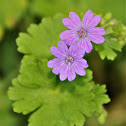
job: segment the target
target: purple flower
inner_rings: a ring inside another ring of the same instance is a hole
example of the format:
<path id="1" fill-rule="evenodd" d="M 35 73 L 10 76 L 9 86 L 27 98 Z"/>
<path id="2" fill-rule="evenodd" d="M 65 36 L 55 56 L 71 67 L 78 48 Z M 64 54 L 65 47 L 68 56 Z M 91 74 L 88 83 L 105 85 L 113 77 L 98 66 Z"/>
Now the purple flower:
<path id="1" fill-rule="evenodd" d="M 83 18 L 82 23 L 79 17 L 76 13 L 72 12 L 69 13 L 69 18 L 64 18 L 62 21 L 65 26 L 71 30 L 67 30 L 63 31 L 60 35 L 60 39 L 63 40 L 65 40 L 65 42 L 67 45 L 71 45 L 76 42 L 78 41 L 78 44 L 79 48 L 83 48 L 88 53 L 90 53 L 93 48 L 92 43 L 91 45 L 91 41 L 97 44 L 100 44 L 104 42 L 105 41 L 104 37 L 102 37 L 106 32 L 103 28 L 99 27 L 95 27 L 100 23 L 101 19 L 99 15 L 97 15 L 93 17 L 93 11 L 90 10 L 86 12 Z"/>
<path id="2" fill-rule="evenodd" d="M 48 67 L 51 68 L 53 68 L 52 72 L 57 75 L 60 74 L 60 80 L 63 81 L 64 81 L 67 77 L 69 81 L 71 81 L 75 79 L 76 77 L 76 73 L 81 76 L 85 76 L 86 73 L 84 69 L 85 68 L 89 67 L 88 66 L 87 62 L 86 60 L 82 58 L 84 56 L 85 52 L 85 50 L 83 49 L 79 49 L 78 45 L 77 44 L 77 43 L 74 44 L 69 47 L 69 50 L 66 44 L 62 41 L 59 41 L 58 44 L 58 48 L 53 46 L 52 48 L 51 46 L 51 52 L 54 56 L 58 57 L 54 59 L 49 61 L 48 63 Z"/>

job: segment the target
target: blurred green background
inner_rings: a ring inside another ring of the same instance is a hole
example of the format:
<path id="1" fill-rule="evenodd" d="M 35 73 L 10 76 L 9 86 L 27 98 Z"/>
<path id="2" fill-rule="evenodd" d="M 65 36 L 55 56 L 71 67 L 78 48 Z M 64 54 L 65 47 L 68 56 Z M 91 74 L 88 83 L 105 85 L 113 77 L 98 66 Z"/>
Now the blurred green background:
<path id="1" fill-rule="evenodd" d="M 42 18 L 46 16 L 52 16 L 58 13 L 65 13 L 67 16 L 69 13 L 69 11 L 74 11 L 78 13 L 85 12 L 90 9 L 95 13 L 104 15 L 109 12 L 111 12 L 114 18 L 119 20 L 126 25 L 126 0 L 0 0 L 0 126 L 27 126 L 27 120 L 29 115 L 25 116 L 21 114 L 14 113 L 12 109 L 12 102 L 8 99 L 7 92 L 8 87 L 11 86 L 11 80 L 18 75 L 20 65 L 20 61 L 23 55 L 17 52 L 16 38 L 18 37 L 19 32 L 25 32 L 31 23 L 36 23 L 36 24 L 40 23 Z M 94 74 L 94 79 L 96 83 L 105 84 L 107 85 L 108 93 L 112 101 L 107 105 L 104 106 L 108 112 L 108 116 L 104 125 L 102 126 L 126 126 L 126 68 L 126 47 L 124 47 L 121 53 L 118 53 L 118 55 L 114 61 L 110 61 L 106 59 L 102 61 L 99 56 L 97 52 L 93 51 L 88 57 L 88 62 L 90 66 L 90 69 L 92 69 Z M 88 119 L 85 125 L 88 126 L 100 126 L 100 125 L 95 117 L 93 117 Z"/>

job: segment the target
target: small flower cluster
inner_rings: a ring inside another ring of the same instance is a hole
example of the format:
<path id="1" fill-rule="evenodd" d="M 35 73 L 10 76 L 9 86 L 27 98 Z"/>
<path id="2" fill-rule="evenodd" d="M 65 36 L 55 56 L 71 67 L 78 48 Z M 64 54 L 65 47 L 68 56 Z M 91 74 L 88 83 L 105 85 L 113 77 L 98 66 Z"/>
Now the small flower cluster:
<path id="1" fill-rule="evenodd" d="M 97 15 L 93 17 L 93 11 L 90 10 L 86 12 L 83 18 L 82 23 L 79 17 L 76 13 L 72 12 L 69 13 L 69 18 L 64 18 L 62 21 L 65 26 L 71 30 L 66 30 L 61 33 L 60 35 L 60 39 L 65 41 L 59 41 L 58 44 L 58 48 L 56 47 L 51 47 L 51 52 L 56 58 L 48 62 L 48 66 L 49 68 L 53 68 L 52 72 L 57 75 L 59 74 L 60 76 L 60 80 L 62 81 L 66 80 L 67 77 L 70 82 L 76 78 L 76 73 L 81 76 L 85 76 L 86 75 L 86 71 L 83 69 L 88 67 L 87 61 L 84 59 L 83 59 L 85 52 L 88 53 L 90 53 L 93 48 L 91 41 L 97 44 L 100 44 L 104 42 L 105 40 L 103 36 L 106 32 L 103 28 L 99 27 L 95 27 L 100 23 L 101 19 L 99 15 Z"/>

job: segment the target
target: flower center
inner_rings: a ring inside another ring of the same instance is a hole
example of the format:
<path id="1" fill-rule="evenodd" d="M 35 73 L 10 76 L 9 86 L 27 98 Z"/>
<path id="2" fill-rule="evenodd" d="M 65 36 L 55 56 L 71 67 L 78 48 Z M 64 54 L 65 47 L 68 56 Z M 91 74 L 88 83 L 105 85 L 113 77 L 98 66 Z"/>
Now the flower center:
<path id="1" fill-rule="evenodd" d="M 78 32 L 80 36 L 81 37 L 86 37 L 87 31 L 83 29 L 82 29 Z"/>
<path id="2" fill-rule="evenodd" d="M 65 63 L 69 65 L 71 65 L 73 63 L 74 59 L 73 57 L 69 56 L 68 55 L 65 59 Z"/>

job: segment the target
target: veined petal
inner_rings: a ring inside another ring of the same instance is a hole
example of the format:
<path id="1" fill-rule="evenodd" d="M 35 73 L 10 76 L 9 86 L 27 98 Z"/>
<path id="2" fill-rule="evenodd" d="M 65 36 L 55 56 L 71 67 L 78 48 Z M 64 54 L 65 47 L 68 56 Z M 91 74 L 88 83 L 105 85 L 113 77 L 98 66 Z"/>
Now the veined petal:
<path id="1" fill-rule="evenodd" d="M 79 59 L 82 58 L 85 54 L 85 49 L 79 48 L 78 44 L 76 42 L 75 44 L 71 45 L 69 49 L 69 53 L 67 53 L 75 59 Z"/>
<path id="2" fill-rule="evenodd" d="M 56 65 L 58 62 L 59 64 L 59 60 L 60 59 L 56 58 L 55 59 L 48 61 L 47 65 L 49 68 L 53 68 L 55 64 Z"/>
<path id="3" fill-rule="evenodd" d="M 90 10 L 86 12 L 83 18 L 82 23 L 84 29 L 87 30 L 89 24 L 93 17 L 93 11 Z"/>
<path id="4" fill-rule="evenodd" d="M 88 28 L 90 27 L 91 28 L 95 27 L 100 23 L 101 19 L 102 18 L 98 15 L 94 16 L 90 22 L 89 21 Z"/>
<path id="5" fill-rule="evenodd" d="M 75 30 L 77 28 L 75 27 L 74 26 L 74 25 L 72 21 L 68 18 L 64 18 L 63 17 L 62 22 L 67 28 Z"/>
<path id="6" fill-rule="evenodd" d="M 67 64 L 64 64 L 60 70 L 60 80 L 62 81 L 66 80 L 66 79 L 68 76 L 68 68 Z"/>
<path id="7" fill-rule="evenodd" d="M 93 42 L 97 44 L 105 43 L 103 42 L 105 41 L 104 37 L 100 36 L 102 35 L 94 34 L 87 34 L 87 37 Z"/>
<path id="8" fill-rule="evenodd" d="M 70 13 L 70 18 L 72 19 L 66 18 L 65 17 L 62 21 L 64 25 L 68 28 L 72 30 L 77 31 L 81 29 L 80 24 L 81 26 L 81 21 L 79 24 L 76 22 L 79 22 L 78 16 L 74 14 L 73 16 L 73 13 Z M 78 19 L 75 19 L 76 18 Z"/>
<path id="9" fill-rule="evenodd" d="M 85 76 L 86 75 L 86 71 L 84 69 L 76 68 L 76 73 L 81 76 Z"/>
<path id="10" fill-rule="evenodd" d="M 72 65 L 74 65 L 72 67 L 78 75 L 83 76 L 87 75 L 86 74 L 86 71 L 83 69 L 88 67 L 87 61 L 84 59 L 78 59 L 77 61 L 76 59 Z"/>
<path id="11" fill-rule="evenodd" d="M 77 52 L 72 56 L 77 59 L 84 57 L 85 53 L 85 49 L 79 48 Z"/>
<path id="12" fill-rule="evenodd" d="M 74 12 L 70 12 L 69 15 L 70 18 L 72 22 L 76 25 L 76 29 L 79 30 L 81 29 L 81 21 L 79 16 Z"/>
<path id="13" fill-rule="evenodd" d="M 93 48 L 93 47 L 90 41 L 87 37 L 84 37 L 80 38 L 80 39 L 78 43 L 79 48 L 81 48 L 86 49 L 84 50 L 88 53 L 90 53 Z"/>
<path id="14" fill-rule="evenodd" d="M 76 77 L 76 74 L 74 69 L 72 69 L 72 66 L 69 66 L 68 69 L 68 79 L 69 81 L 73 81 Z"/>
<path id="15" fill-rule="evenodd" d="M 65 45 L 64 41 L 59 41 L 57 45 L 58 45 L 58 49 L 65 55 L 68 55 L 68 48 L 66 44 Z"/>
<path id="16" fill-rule="evenodd" d="M 76 42 L 79 38 L 79 34 L 75 31 L 70 30 L 66 30 L 64 31 L 60 34 L 60 38 L 61 40 L 65 40 L 65 42 L 67 45 L 71 45 Z"/>
<path id="17" fill-rule="evenodd" d="M 59 73 L 59 69 L 60 68 L 57 67 L 53 68 L 52 72 L 56 75 L 60 74 Z"/>
<path id="18" fill-rule="evenodd" d="M 62 67 L 65 63 L 65 62 L 60 59 L 59 58 L 59 63 L 58 61 L 55 65 L 54 63 L 54 67 L 52 71 L 52 72 L 57 75 L 59 74 Z"/>
<path id="19" fill-rule="evenodd" d="M 52 54 L 57 57 L 60 58 L 64 58 L 66 55 L 61 52 L 57 47 L 52 46 L 50 49 Z"/>
<path id="20" fill-rule="evenodd" d="M 85 76 L 86 74 L 86 70 L 85 72 L 84 68 L 80 67 L 78 64 L 74 64 L 74 69 L 77 74 L 81 76 Z"/>
<path id="21" fill-rule="evenodd" d="M 82 68 L 87 68 L 88 66 L 87 61 L 84 59 L 78 59 L 76 60 L 75 60 L 74 64 L 75 64 Z"/>
<path id="22" fill-rule="evenodd" d="M 69 48 L 68 55 L 74 57 L 75 54 L 76 56 L 77 51 L 78 53 L 79 48 L 77 43 L 72 44 Z"/>
<path id="23" fill-rule="evenodd" d="M 87 34 L 95 34 L 102 35 L 106 34 L 106 32 L 104 28 L 98 27 L 94 27 L 96 28 L 92 28 L 88 30 Z"/>

